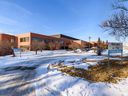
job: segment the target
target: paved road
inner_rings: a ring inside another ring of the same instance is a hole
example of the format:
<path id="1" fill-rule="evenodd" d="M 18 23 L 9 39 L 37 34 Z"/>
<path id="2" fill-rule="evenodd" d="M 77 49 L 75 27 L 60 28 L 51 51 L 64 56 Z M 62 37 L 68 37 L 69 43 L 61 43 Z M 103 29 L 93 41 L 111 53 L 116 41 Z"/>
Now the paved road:
<path id="1" fill-rule="evenodd" d="M 34 80 L 36 76 L 36 68 L 38 68 L 38 67 L 43 65 L 44 63 L 44 67 L 45 66 L 51 62 L 51 61 L 55 61 L 56 60 L 68 58 L 70 56 L 61 56 L 63 57 L 58 57 L 42 58 L 35 60 L 28 61 L 22 62 L 21 61 L 20 66 L 18 63 L 18 66 L 9 67 L 3 68 L 5 69 L 0 69 L 0 96 L 36 96 L 35 93 L 35 87 L 33 86 L 36 81 L 34 81 Z M 32 64 L 32 66 L 23 66 L 21 65 L 26 65 L 24 64 Z"/>

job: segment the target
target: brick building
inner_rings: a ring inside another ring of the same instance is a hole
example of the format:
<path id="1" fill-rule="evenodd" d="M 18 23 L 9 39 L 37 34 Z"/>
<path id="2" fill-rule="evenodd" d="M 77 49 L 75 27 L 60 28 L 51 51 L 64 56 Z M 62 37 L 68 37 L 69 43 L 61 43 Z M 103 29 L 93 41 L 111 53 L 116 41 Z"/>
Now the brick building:
<path id="1" fill-rule="evenodd" d="M 0 56 L 12 54 L 13 50 L 12 52 L 12 48 L 17 48 L 18 44 L 17 41 L 17 37 L 12 35 L 5 34 L 1 33 L 0 36 Z"/>
<path id="2" fill-rule="evenodd" d="M 12 47 L 17 48 L 18 42 L 17 43 L 18 38 L 16 36 L 2 33 L 0 33 L 0 43 L 1 41 L 6 43 L 7 43 L 7 42 L 11 44 Z"/>
<path id="3" fill-rule="evenodd" d="M 87 46 L 88 48 L 90 43 L 76 38 L 65 35 L 61 34 L 57 34 L 55 35 L 51 35 L 52 37 L 61 38 L 68 40 L 70 40 L 70 42 L 72 42 L 76 43 L 85 48 L 86 48 Z"/>
<path id="4" fill-rule="evenodd" d="M 80 45 L 85 48 L 88 48 L 90 43 L 82 40 L 74 40 L 72 41 Z"/>
<path id="5" fill-rule="evenodd" d="M 49 44 L 50 46 L 58 44 L 60 45 L 60 48 L 58 49 L 68 49 L 68 46 L 73 42 L 74 42 L 82 46 L 86 47 L 88 46 L 88 42 L 81 40 L 78 39 L 73 37 L 68 36 L 61 34 L 53 35 L 49 36 L 35 33 L 29 32 L 28 33 L 20 34 L 15 36 L 13 35 L 4 34 L 0 34 L 0 41 L 5 41 L 10 43 L 13 48 L 21 48 L 25 50 L 33 50 L 32 46 L 33 42 L 37 41 L 38 42 L 44 42 L 45 44 Z"/>
<path id="6" fill-rule="evenodd" d="M 58 44 L 56 43 L 60 44 L 62 49 L 67 48 L 70 43 L 71 43 L 70 40 L 69 40 L 62 38 L 58 38 L 50 36 L 48 36 L 40 34 L 30 32 L 28 33 L 17 35 L 18 39 L 18 48 L 27 49 L 28 50 L 32 50 L 32 44 L 34 41 L 43 42 L 46 44 Z"/>

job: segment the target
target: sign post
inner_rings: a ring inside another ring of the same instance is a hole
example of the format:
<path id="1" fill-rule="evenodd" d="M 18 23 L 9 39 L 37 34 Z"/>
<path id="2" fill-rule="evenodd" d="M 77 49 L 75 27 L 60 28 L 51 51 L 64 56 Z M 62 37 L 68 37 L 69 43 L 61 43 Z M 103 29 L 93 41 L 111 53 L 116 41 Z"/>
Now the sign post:
<path id="1" fill-rule="evenodd" d="M 109 58 L 112 52 L 113 53 L 121 53 L 121 61 L 122 63 L 123 51 L 123 44 L 122 43 L 118 43 L 110 42 L 112 43 L 108 43 L 108 66 L 109 64 Z"/>

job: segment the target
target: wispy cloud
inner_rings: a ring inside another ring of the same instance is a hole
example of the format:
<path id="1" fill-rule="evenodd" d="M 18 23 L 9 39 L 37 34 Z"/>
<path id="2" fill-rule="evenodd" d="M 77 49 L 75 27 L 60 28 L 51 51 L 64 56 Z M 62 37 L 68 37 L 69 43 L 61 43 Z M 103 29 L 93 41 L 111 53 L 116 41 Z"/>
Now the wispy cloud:
<path id="1" fill-rule="evenodd" d="M 18 22 L 14 20 L 4 16 L 0 16 L 0 22 L 1 24 L 14 25 L 18 23 Z"/>
<path id="2" fill-rule="evenodd" d="M 15 3 L 7 1 L 0 1 L 0 10 L 4 10 L 5 12 L 11 10 L 12 11 L 16 10 L 18 14 L 18 12 L 19 12 L 23 13 L 27 15 L 32 15 L 32 12 L 31 12 L 23 7 Z"/>
<path id="3" fill-rule="evenodd" d="M 12 6 L 21 12 L 22 12 L 27 15 L 32 15 L 32 12 L 31 12 L 23 7 L 17 4 L 8 2 L 9 5 Z"/>
<path id="4" fill-rule="evenodd" d="M 33 14 L 28 10 L 21 6 L 15 3 L 7 1 L 0 1 L 0 24 L 15 25 L 20 25 L 20 24 L 24 19 L 24 18 L 28 17 L 27 18 Z"/>

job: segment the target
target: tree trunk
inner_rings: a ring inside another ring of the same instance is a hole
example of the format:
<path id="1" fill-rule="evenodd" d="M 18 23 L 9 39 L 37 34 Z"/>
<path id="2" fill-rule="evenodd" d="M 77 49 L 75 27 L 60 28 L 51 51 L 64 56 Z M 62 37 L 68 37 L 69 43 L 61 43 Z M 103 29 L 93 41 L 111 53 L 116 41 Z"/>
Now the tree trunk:
<path id="1" fill-rule="evenodd" d="M 100 56 L 101 56 L 101 49 L 99 47 L 97 50 L 97 55 Z"/>
<path id="2" fill-rule="evenodd" d="M 16 56 L 13 50 L 12 49 L 12 54 L 14 58 Z"/>
<path id="3" fill-rule="evenodd" d="M 37 54 L 37 49 L 35 52 L 36 56 Z"/>

